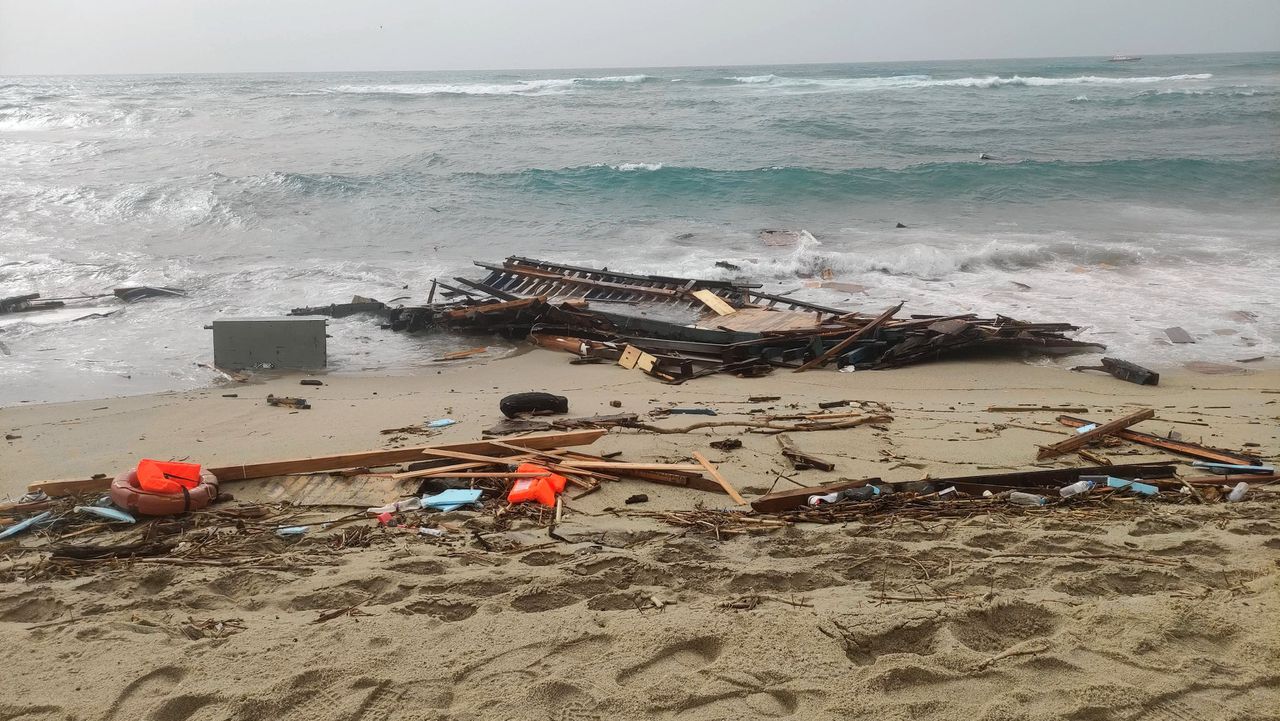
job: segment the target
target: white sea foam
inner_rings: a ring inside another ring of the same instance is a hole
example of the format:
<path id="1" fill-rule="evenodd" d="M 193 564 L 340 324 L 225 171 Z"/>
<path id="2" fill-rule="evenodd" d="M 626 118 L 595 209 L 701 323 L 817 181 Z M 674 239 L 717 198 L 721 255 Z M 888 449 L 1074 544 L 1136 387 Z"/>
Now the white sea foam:
<path id="1" fill-rule="evenodd" d="M 636 75 L 522 80 L 511 83 L 434 83 L 355 85 L 343 85 L 329 88 L 323 93 L 414 95 L 524 95 L 529 96 L 557 94 L 568 92 L 584 84 L 639 83 L 652 79 L 650 75 Z"/>
<path id="2" fill-rule="evenodd" d="M 1118 85 L 1207 80 L 1213 77 L 1210 73 L 1161 76 L 1121 77 L 1095 76 L 1048 77 L 1015 75 L 1008 77 L 994 76 L 951 78 L 936 78 L 926 75 L 881 76 L 853 78 L 804 78 L 769 75 L 731 77 L 726 79 L 745 85 L 820 90 L 840 90 L 912 89 L 938 87 L 998 88 L 1008 86 L 1047 87 L 1077 85 Z"/>
<path id="3" fill-rule="evenodd" d="M 662 163 L 653 163 L 635 162 L 633 163 L 624 163 L 612 166 L 616 170 L 624 172 L 645 171 L 654 171 L 662 169 L 664 167 Z"/>

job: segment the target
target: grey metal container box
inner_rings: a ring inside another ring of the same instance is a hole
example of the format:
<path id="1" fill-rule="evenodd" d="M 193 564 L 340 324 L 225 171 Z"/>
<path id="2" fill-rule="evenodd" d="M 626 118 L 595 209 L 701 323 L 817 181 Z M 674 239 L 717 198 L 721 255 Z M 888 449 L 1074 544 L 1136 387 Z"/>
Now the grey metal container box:
<path id="1" fill-rule="evenodd" d="M 265 367 L 306 370 L 325 368 L 327 364 L 326 318 L 319 316 L 298 316 L 292 317 L 236 318 L 217 319 L 212 322 L 215 367 L 231 370 Z"/>

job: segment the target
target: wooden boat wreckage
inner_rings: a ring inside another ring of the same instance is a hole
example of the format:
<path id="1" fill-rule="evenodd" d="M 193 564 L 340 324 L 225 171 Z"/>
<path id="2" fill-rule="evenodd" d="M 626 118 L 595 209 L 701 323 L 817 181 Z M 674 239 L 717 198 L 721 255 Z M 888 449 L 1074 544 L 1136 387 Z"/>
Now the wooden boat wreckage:
<path id="1" fill-rule="evenodd" d="M 390 330 L 408 332 L 439 330 L 496 334 L 579 356 L 575 362 L 614 362 L 628 369 L 637 368 L 670 384 L 714 373 L 757 376 L 782 368 L 798 372 L 830 366 L 840 369 L 881 370 L 968 354 L 1057 353 L 1100 350 L 1104 347 L 1067 337 L 1080 328 L 1068 323 L 1031 323 L 1000 315 L 986 318 L 972 314 L 899 316 L 903 303 L 873 314 L 832 307 L 762 291 L 758 283 L 635 274 L 560 264 L 512 256 L 502 264 L 475 262 L 488 273 L 481 281 L 458 277 L 449 282 L 434 279 L 426 305 L 397 307 L 358 297 L 350 304 L 295 309 L 292 314 L 348 315 L 361 312 L 379 315 Z"/>
<path id="2" fill-rule="evenodd" d="M 0 315 L 19 314 L 61 309 L 98 301 L 105 299 L 114 298 L 124 303 L 132 303 L 149 298 L 162 297 L 183 297 L 187 293 L 181 289 L 159 286 L 135 286 L 115 288 L 111 293 L 86 294 L 44 299 L 39 293 L 33 293 L 0 298 Z"/>

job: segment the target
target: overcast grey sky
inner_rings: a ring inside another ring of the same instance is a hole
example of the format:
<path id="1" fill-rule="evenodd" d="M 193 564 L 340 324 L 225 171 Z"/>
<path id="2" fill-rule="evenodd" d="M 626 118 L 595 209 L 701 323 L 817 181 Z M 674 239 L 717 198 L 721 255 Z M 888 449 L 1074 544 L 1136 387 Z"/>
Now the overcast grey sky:
<path id="1" fill-rule="evenodd" d="M 589 0 L 0 0 L 0 74 L 123 73 L 625 67 L 867 61 L 1280 50 L 1280 0 Z"/>

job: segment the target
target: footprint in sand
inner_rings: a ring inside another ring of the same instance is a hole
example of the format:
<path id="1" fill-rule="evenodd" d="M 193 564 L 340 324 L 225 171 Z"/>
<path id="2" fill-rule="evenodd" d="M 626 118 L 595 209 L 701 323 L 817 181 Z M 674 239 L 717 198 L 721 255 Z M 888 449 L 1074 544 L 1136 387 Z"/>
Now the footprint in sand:
<path id="1" fill-rule="evenodd" d="M 218 700 L 214 696 L 184 694 L 178 693 L 179 686 L 188 673 L 185 669 L 175 666 L 163 666 L 147 673 L 132 681 L 123 689 L 109 710 L 106 719 L 146 719 L 150 721 L 184 721 Z"/>
<path id="2" fill-rule="evenodd" d="M 700 637 L 681 642 L 665 647 L 649 660 L 622 670 L 615 678 L 620 685 L 645 684 L 674 676 L 678 677 L 701 669 L 715 661 L 721 655 L 722 641 L 714 637 Z"/>

